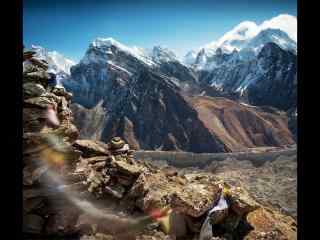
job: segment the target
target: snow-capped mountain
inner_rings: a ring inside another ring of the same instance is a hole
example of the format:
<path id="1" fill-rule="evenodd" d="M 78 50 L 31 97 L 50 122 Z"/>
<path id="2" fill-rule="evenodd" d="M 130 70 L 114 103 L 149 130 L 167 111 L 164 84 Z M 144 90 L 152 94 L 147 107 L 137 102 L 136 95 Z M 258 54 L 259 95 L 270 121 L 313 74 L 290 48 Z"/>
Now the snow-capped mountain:
<path id="1" fill-rule="evenodd" d="M 283 49 L 275 43 L 269 42 L 263 46 L 257 57 L 248 61 L 240 61 L 234 64 L 222 64 L 203 75 L 199 81 L 205 84 L 216 87 L 222 91 L 233 92 L 238 92 L 242 95 L 246 95 L 250 103 L 254 105 L 270 105 L 282 109 L 287 110 L 291 107 L 296 106 L 297 71 L 297 61 L 296 56 L 293 52 Z M 226 59 L 231 58 L 231 54 L 224 54 Z"/>
<path id="2" fill-rule="evenodd" d="M 59 85 L 62 81 L 70 76 L 70 69 L 74 64 L 75 66 L 75 62 L 67 58 L 58 52 L 56 51 L 49 51 L 46 49 L 40 46 L 33 45 L 32 44 L 31 49 L 36 52 L 36 57 L 44 60 L 49 63 L 48 64 L 49 68 L 48 71 L 55 73 L 57 78 L 58 83 Z"/>
<path id="3" fill-rule="evenodd" d="M 297 47 L 297 43 L 292 39 L 291 39 L 287 33 L 278 29 L 266 29 L 261 31 L 254 37 L 243 46 L 240 52 L 240 54 L 245 60 L 245 54 L 252 53 L 252 57 L 257 56 L 264 45 L 270 42 L 275 43 L 283 49 L 286 50 L 290 50 L 296 53 Z"/>
<path id="4" fill-rule="evenodd" d="M 135 47 L 129 47 L 119 42 L 112 38 L 97 38 L 91 43 L 87 52 L 85 56 L 81 61 L 81 63 L 86 64 L 94 62 L 103 62 L 108 59 L 111 59 L 113 54 L 115 54 L 112 49 L 116 49 L 116 50 L 132 57 L 144 64 L 150 66 L 154 66 L 161 63 L 175 61 L 179 61 L 177 57 L 174 52 L 166 47 L 160 46 L 155 46 L 151 49 L 146 49 L 134 46 Z M 99 49 L 100 54 L 97 53 L 97 51 L 92 52 L 90 49 Z"/>
<path id="5" fill-rule="evenodd" d="M 171 51 L 162 47 L 156 47 L 151 50 L 128 47 L 114 40 L 115 39 L 97 39 L 91 43 L 82 60 L 71 68 L 71 77 L 63 82 L 67 90 L 73 93 L 73 102 L 78 104 L 73 109 L 77 126 L 89 136 L 95 136 L 105 141 L 109 140 L 111 136 L 121 136 L 135 149 L 180 150 L 195 152 L 221 152 L 244 149 L 248 147 L 261 146 L 272 144 L 280 145 L 291 143 L 290 134 L 287 139 L 281 135 L 277 125 L 271 125 L 261 117 L 252 114 L 252 110 L 242 107 L 239 117 L 236 109 L 232 115 L 217 114 L 222 108 L 237 109 L 238 103 L 222 98 L 220 104 L 212 99 L 208 99 L 204 96 L 199 97 L 201 85 L 198 81 L 198 77 L 194 70 L 180 63 Z M 221 131 L 221 127 L 227 119 L 237 122 L 242 121 L 237 132 L 244 132 L 243 128 L 248 129 L 247 122 L 242 120 L 243 114 L 259 122 L 259 141 L 252 134 L 247 134 L 245 143 L 239 143 L 229 136 L 228 130 Z M 236 57 L 237 52 L 232 52 L 230 56 L 226 56 L 222 51 L 217 49 L 216 62 L 230 61 Z M 213 123 L 206 113 L 211 112 L 214 105 L 217 109 L 211 116 L 219 116 Z M 92 128 L 81 120 L 88 119 L 94 121 L 90 124 L 98 127 Z M 266 134 L 265 127 L 272 129 Z M 193 91 L 185 91 L 189 88 Z M 223 116 L 228 116 L 225 120 Z"/>
<path id="6" fill-rule="evenodd" d="M 120 52 L 137 60 L 144 64 L 151 66 L 155 64 L 150 58 L 145 50 L 141 48 L 135 47 L 129 47 L 119 42 L 112 38 L 96 38 L 90 45 L 84 57 L 81 61 L 82 64 L 99 63 L 104 62 L 109 59 L 112 59 L 114 55 Z"/>
<path id="7" fill-rule="evenodd" d="M 68 74 L 70 74 L 70 69 L 74 64 L 75 66 L 75 62 L 67 58 L 61 54 L 56 51 L 50 51 L 40 46 L 31 45 L 31 49 L 37 52 L 36 57 L 47 61 L 49 65 L 49 69 L 57 73 L 60 72 L 64 72 Z"/>
<path id="8" fill-rule="evenodd" d="M 249 60 L 257 56 L 259 52 L 266 43 L 270 42 L 274 42 L 284 49 L 296 52 L 297 46 L 297 21 L 296 17 L 287 14 L 283 14 L 266 21 L 259 25 L 251 21 L 246 21 L 239 24 L 216 41 L 210 43 L 201 48 L 197 53 L 194 51 L 187 53 L 184 59 L 185 63 L 199 70 L 210 70 L 218 64 L 212 63 L 213 56 L 215 55 L 217 49 L 220 49 L 223 53 L 228 54 L 232 53 L 235 50 L 239 52 L 239 57 L 244 60 Z M 196 55 L 196 57 L 191 57 Z"/>
<path id="9" fill-rule="evenodd" d="M 142 72 L 147 69 L 166 75 L 166 81 L 170 81 L 174 85 L 185 90 L 189 89 L 191 85 L 196 85 L 196 77 L 193 70 L 179 62 L 175 54 L 166 47 L 156 46 L 152 49 L 145 49 L 137 47 L 129 47 L 119 42 L 112 38 L 96 38 L 89 46 L 84 56 L 77 65 L 73 66 L 71 70 L 71 77 L 63 82 L 64 86 L 71 89 L 77 88 L 79 94 L 75 94 L 76 101 L 87 107 L 92 107 L 98 102 L 96 101 L 105 97 L 107 92 L 114 91 L 114 84 L 116 83 L 123 86 L 132 82 Z"/>

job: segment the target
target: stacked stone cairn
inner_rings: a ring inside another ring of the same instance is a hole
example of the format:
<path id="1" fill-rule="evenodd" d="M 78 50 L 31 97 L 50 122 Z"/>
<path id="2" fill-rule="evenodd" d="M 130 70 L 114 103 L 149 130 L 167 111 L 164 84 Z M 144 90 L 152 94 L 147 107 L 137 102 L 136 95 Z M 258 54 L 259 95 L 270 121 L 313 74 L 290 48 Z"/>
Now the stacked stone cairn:
<path id="1" fill-rule="evenodd" d="M 72 114 L 69 108 L 72 95 L 66 91 L 63 87 L 57 88 L 49 89 L 47 84 L 49 77 L 47 72 L 48 68 L 48 62 L 35 57 L 36 52 L 26 50 L 23 55 L 23 164 L 23 227 L 24 233 L 28 235 L 51 234 L 63 234 L 67 232 L 69 227 L 66 225 L 59 228 L 58 223 L 63 217 L 65 222 L 71 220 L 63 214 L 65 209 L 62 205 L 52 204 L 52 200 L 60 195 L 53 189 L 55 186 L 47 173 L 50 168 L 61 175 L 71 171 L 72 167 L 79 158 L 81 153 L 76 149 L 72 145 L 78 137 L 79 133 L 77 129 L 73 124 Z M 75 209 L 70 207 L 69 210 L 64 213 L 68 214 Z M 74 213 L 68 216 L 75 217 Z"/>

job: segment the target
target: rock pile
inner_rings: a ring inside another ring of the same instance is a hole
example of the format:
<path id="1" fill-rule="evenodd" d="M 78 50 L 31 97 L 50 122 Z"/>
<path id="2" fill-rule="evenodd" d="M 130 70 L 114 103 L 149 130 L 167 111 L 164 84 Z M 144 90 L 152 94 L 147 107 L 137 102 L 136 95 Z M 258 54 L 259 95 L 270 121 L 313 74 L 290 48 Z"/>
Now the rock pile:
<path id="1" fill-rule="evenodd" d="M 57 230 L 54 225 L 61 219 L 62 207 L 60 210 L 54 209 L 51 203 L 52 196 L 55 192 L 51 190 L 52 183 L 48 181 L 48 169 L 53 168 L 58 169 L 62 172 L 68 172 L 70 168 L 80 156 L 80 152 L 72 146 L 73 142 L 77 139 L 79 134 L 77 129 L 72 123 L 72 116 L 69 107 L 71 96 L 63 87 L 57 87 L 49 88 L 48 83 L 49 76 L 47 72 L 49 64 L 34 57 L 35 52 L 31 51 L 24 52 L 23 73 L 23 211 L 24 233 L 29 234 L 52 233 Z M 64 217 L 64 221 L 69 221 L 70 219 Z M 60 232 L 66 230 L 60 228 Z"/>
<path id="2" fill-rule="evenodd" d="M 120 138 L 113 138 L 109 144 L 110 156 L 101 157 L 94 157 L 83 159 L 78 163 L 75 172 L 77 174 L 82 174 L 89 191 L 99 198 L 105 198 L 109 195 L 118 201 L 120 206 L 124 206 L 127 214 L 134 216 L 140 213 L 150 216 L 160 224 L 151 231 L 144 232 L 131 239 L 198 239 L 202 240 L 209 239 L 296 239 L 296 225 L 293 219 L 275 212 L 262 206 L 253 199 L 249 195 L 244 189 L 228 185 L 219 178 L 209 173 L 180 174 L 172 169 L 161 169 L 136 160 L 132 158 L 129 149 Z M 227 202 L 227 208 L 222 208 L 212 211 L 218 205 L 222 198 Z M 210 231 L 204 238 L 202 233 L 205 224 L 210 225 Z M 82 239 L 99 239 L 101 238 L 88 235 Z M 110 239 L 120 239 L 120 237 L 113 238 L 109 234 Z"/>

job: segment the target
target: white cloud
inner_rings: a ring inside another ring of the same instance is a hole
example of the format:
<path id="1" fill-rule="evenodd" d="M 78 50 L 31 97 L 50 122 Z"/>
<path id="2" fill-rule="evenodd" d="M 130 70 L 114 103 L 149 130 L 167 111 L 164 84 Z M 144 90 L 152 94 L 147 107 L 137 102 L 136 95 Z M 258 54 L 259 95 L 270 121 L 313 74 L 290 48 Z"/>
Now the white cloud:
<path id="1" fill-rule="evenodd" d="M 287 33 L 293 40 L 297 42 L 297 18 L 294 16 L 286 14 L 282 14 L 269 20 L 263 22 L 259 27 L 261 30 L 269 28 L 278 29 L 279 29 Z"/>

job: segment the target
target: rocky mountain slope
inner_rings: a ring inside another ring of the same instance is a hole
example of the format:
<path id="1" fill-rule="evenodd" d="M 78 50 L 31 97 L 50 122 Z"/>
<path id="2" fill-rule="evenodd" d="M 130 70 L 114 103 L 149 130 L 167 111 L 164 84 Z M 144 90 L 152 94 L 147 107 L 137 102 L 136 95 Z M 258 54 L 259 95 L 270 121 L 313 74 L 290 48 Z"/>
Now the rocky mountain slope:
<path id="1" fill-rule="evenodd" d="M 77 126 L 81 126 L 81 129 L 79 137 L 81 139 L 88 139 L 97 140 L 101 139 L 102 134 L 102 130 L 104 129 L 105 124 L 106 114 L 104 109 L 101 101 L 101 103 L 99 103 L 94 107 L 90 109 L 86 108 L 79 104 L 75 103 L 71 104 L 70 108 L 73 113 L 74 123 Z"/>
<path id="2" fill-rule="evenodd" d="M 198 82 L 198 74 L 190 68 L 178 62 L 171 52 L 158 47 L 152 51 L 154 58 L 150 58 L 146 53 L 135 48 L 129 48 L 112 39 L 98 39 L 90 45 L 83 59 L 76 65 L 71 68 L 71 77 L 63 81 L 65 88 L 74 93 L 74 102 L 90 110 L 85 110 L 77 105 L 73 107 L 76 119 L 81 118 L 75 122 L 84 136 L 91 136 L 107 142 L 112 136 L 120 135 L 136 149 L 181 150 L 195 152 L 219 152 L 244 150 L 249 147 L 266 146 L 280 146 L 292 144 L 292 136 L 287 129 L 287 119 L 280 114 L 269 114 L 272 118 L 266 118 L 267 114 L 253 113 L 258 110 L 224 99 L 206 98 L 206 104 L 194 104 L 188 100 L 206 90 L 208 92 L 209 88 Z M 249 128 L 245 119 L 253 117 L 258 124 Z M 226 120 L 223 111 L 231 113 L 235 120 Z M 96 112 L 98 103 L 105 110 Z M 199 97 L 199 102 L 204 98 Z M 84 116 L 93 114 L 95 116 Z M 90 122 L 83 119 L 92 120 Z"/>

